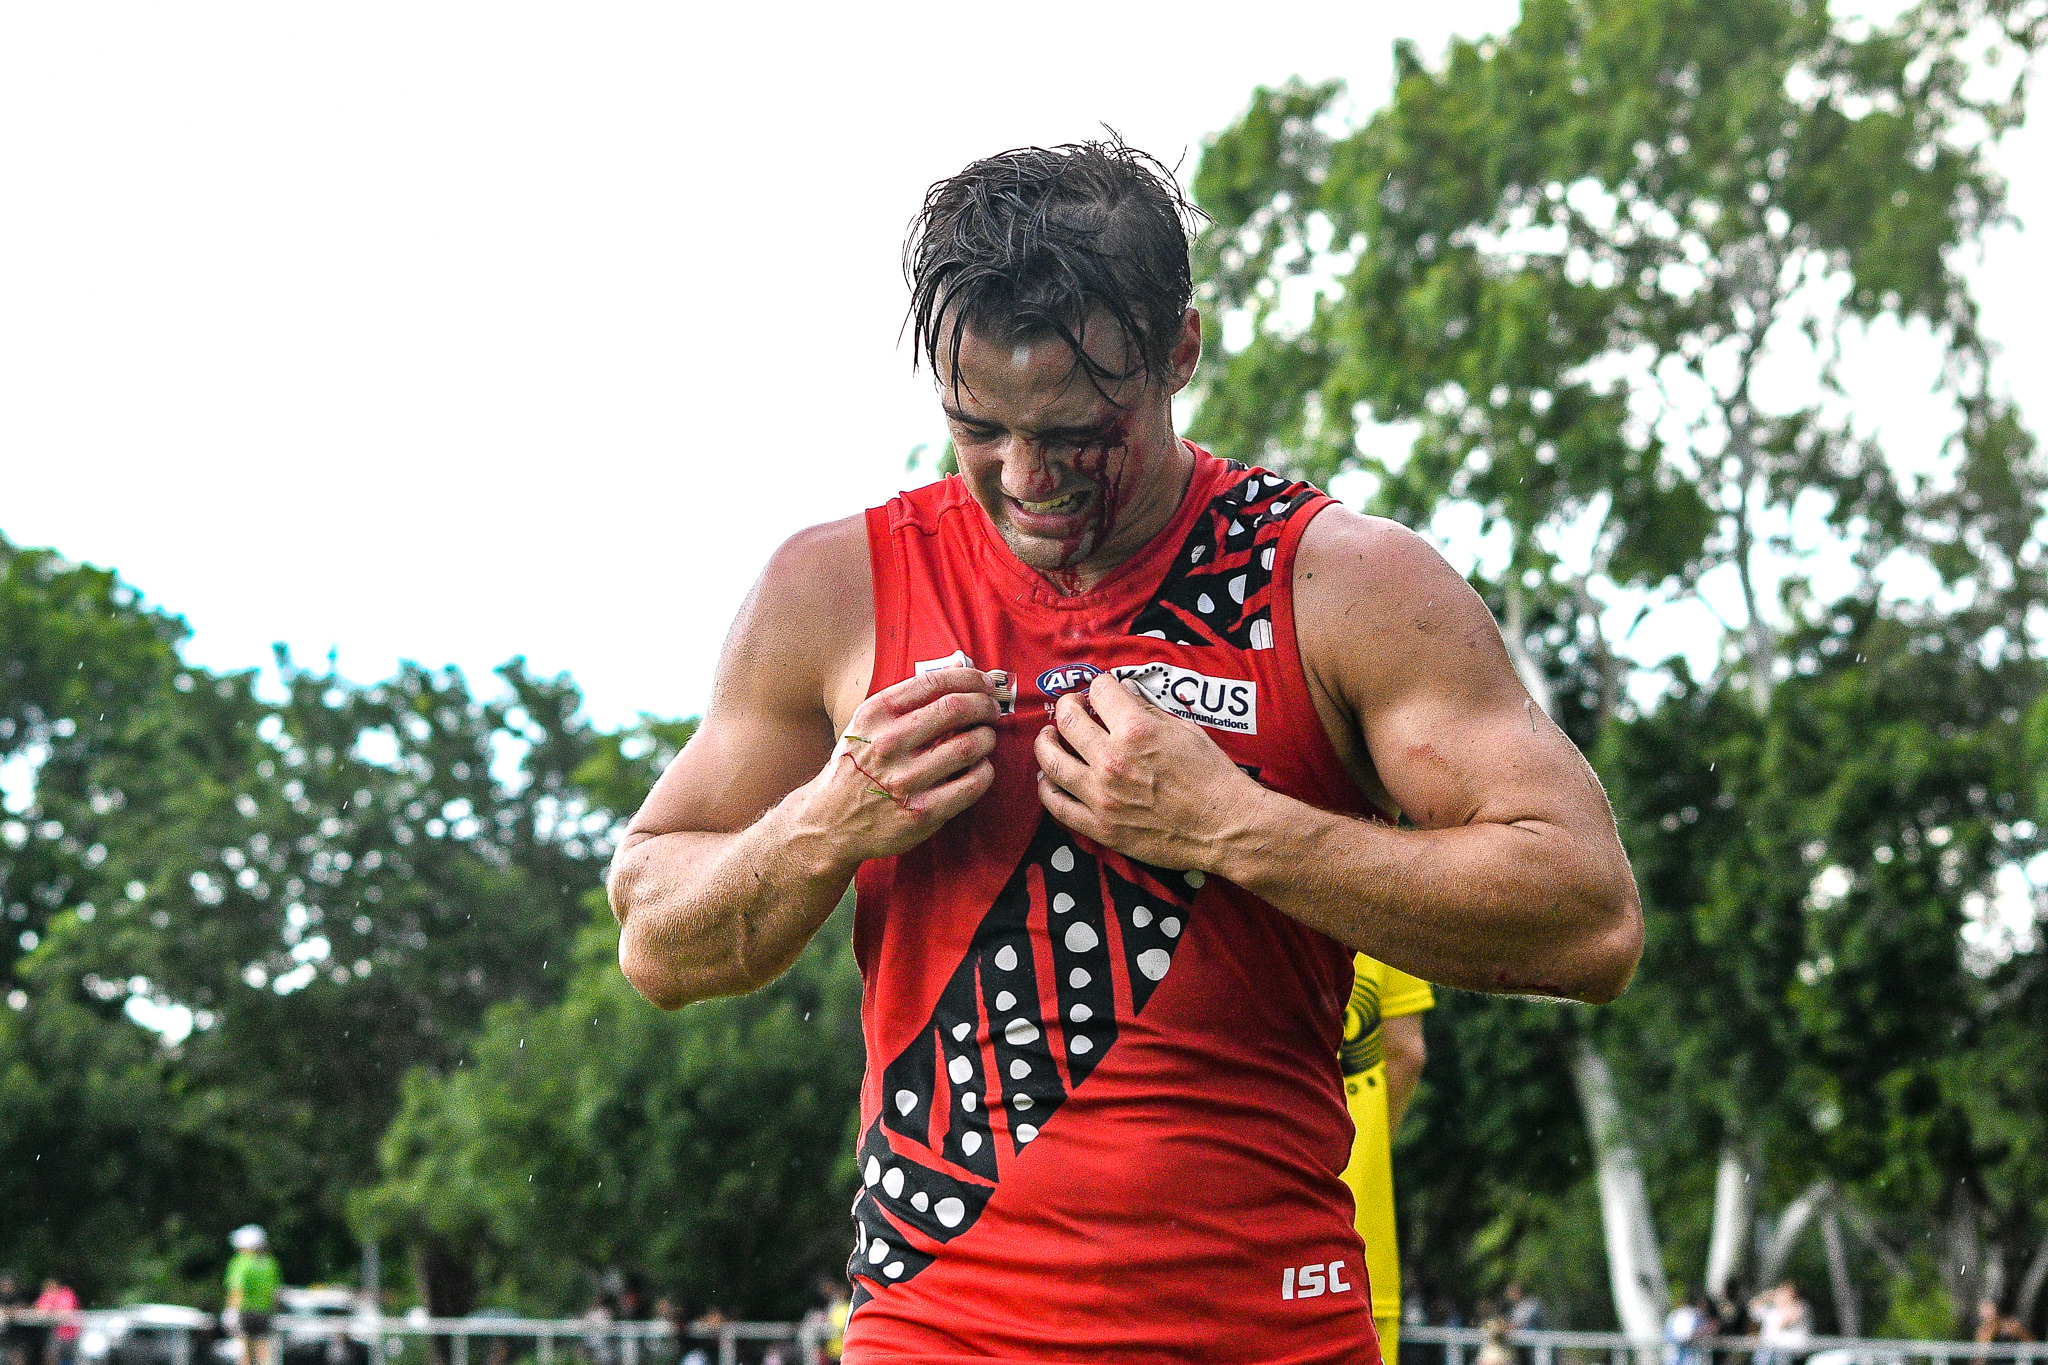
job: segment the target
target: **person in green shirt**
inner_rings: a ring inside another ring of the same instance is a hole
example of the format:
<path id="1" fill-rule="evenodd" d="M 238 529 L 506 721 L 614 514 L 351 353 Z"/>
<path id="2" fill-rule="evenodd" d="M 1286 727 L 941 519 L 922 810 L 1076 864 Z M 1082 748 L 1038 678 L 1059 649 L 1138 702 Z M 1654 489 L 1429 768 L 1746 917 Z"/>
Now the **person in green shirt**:
<path id="1" fill-rule="evenodd" d="M 233 1320 L 228 1325 L 244 1342 L 244 1365 L 270 1365 L 271 1319 L 282 1278 L 278 1263 L 268 1250 L 266 1234 L 261 1227 L 253 1224 L 239 1228 L 229 1237 L 235 1252 L 225 1274 L 226 1307 Z"/>

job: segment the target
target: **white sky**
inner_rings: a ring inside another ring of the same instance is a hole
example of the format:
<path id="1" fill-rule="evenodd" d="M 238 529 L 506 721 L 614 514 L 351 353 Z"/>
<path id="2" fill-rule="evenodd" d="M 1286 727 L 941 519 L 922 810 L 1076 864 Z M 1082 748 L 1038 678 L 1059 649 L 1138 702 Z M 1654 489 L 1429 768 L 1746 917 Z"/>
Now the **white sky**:
<path id="1" fill-rule="evenodd" d="M 0 3 L 0 532 L 118 570 L 196 629 L 187 657 L 218 669 L 265 664 L 273 639 L 362 681 L 387 675 L 401 657 L 459 664 L 476 679 L 514 652 L 580 680 L 600 721 L 701 710 L 724 628 L 770 549 L 793 530 L 880 501 L 906 482 L 905 454 L 941 434 L 929 390 L 900 345 L 900 236 L 928 184 L 987 152 L 1091 136 L 1104 121 L 1171 163 L 1233 119 L 1255 84 L 1341 75 L 1366 104 L 1382 99 L 1397 34 L 1437 52 L 1451 32 L 1500 31 L 1516 13 L 1509 0 L 1403 7 L 1357 4 L 750 7 L 480 4 L 38 4 Z M 2048 350 L 2026 330 L 2045 295 L 2043 272 L 2008 233 L 1979 272 L 1991 331 L 2011 348 L 2007 375 L 2045 372 Z M 2006 154 L 2021 215 L 2048 222 L 2048 144 L 2037 128 Z M 1903 401 L 1902 424 L 1926 382 L 1925 353 L 1906 348 L 1869 371 L 1872 402 Z"/>

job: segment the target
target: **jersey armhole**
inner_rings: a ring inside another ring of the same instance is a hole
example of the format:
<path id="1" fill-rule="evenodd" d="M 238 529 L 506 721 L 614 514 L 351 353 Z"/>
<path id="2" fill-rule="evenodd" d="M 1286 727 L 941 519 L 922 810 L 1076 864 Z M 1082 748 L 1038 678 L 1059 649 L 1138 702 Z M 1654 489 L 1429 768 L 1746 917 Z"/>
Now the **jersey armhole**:
<path id="1" fill-rule="evenodd" d="M 893 532 L 894 502 L 865 510 L 874 608 L 874 662 L 866 693 L 869 697 L 907 675 L 908 602 L 905 587 L 907 579 L 900 540 Z"/>
<path id="2" fill-rule="evenodd" d="M 1277 544 L 1273 575 L 1272 612 L 1279 679 L 1288 692 L 1292 713 L 1314 718 L 1314 735 L 1305 747 L 1327 808 L 1356 813 L 1385 824 L 1394 822 L 1360 790 L 1341 762 L 1321 724 L 1299 644 L 1294 609 L 1294 562 L 1302 539 L 1313 520 L 1338 502 L 1326 494 L 1316 493 L 1314 502 L 1289 517 Z"/>

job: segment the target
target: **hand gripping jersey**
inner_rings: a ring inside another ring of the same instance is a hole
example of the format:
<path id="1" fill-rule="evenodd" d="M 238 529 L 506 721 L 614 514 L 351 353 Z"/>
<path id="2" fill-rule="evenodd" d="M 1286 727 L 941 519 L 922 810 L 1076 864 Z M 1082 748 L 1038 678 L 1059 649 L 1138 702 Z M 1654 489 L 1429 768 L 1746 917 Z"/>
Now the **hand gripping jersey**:
<path id="1" fill-rule="evenodd" d="M 1315 715 L 1296 645 L 1290 591 L 1293 553 L 1309 520 L 1331 501 L 1308 486 L 1200 453 L 1173 522 L 1090 593 L 1063 597 L 1015 559 L 957 477 L 906 494 L 868 513 L 876 618 L 874 692 L 928 668 L 967 663 L 1014 679 L 1015 710 L 999 719 L 994 786 L 978 804 L 913 851 L 860 869 L 855 931 L 868 1059 L 863 1096 L 848 1362 L 1377 1362 L 1368 1283 L 1349 1192 L 1339 1178 L 1353 1139 L 1337 1061 L 1353 963 L 1348 950 L 1224 881 L 1138 863 L 1065 830 L 1039 804 L 1032 744 L 1056 698 L 1107 670 L 1132 681 L 1161 708 L 1203 726 L 1230 758 L 1263 784 L 1325 809 L 1367 814 Z"/>

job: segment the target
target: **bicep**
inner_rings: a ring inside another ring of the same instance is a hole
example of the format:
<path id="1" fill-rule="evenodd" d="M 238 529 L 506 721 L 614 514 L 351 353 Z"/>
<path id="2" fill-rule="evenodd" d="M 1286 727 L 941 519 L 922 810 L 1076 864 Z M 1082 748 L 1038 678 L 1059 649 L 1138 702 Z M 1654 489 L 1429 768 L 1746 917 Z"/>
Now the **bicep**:
<path id="1" fill-rule="evenodd" d="M 1605 805 L 1578 750 L 1535 704 L 1513 669 L 1498 627 L 1483 601 L 1430 544 L 1407 529 L 1376 519 L 1325 514 L 1310 526 L 1325 581 L 1316 597 L 1344 626 L 1323 641 L 1319 651 L 1354 717 L 1377 776 L 1402 811 L 1419 828 L 1445 828 L 1482 822 L 1512 824 L 1531 820 L 1571 824 Z"/>

